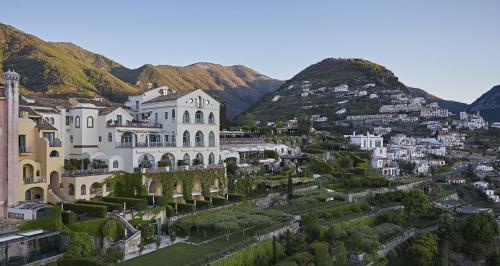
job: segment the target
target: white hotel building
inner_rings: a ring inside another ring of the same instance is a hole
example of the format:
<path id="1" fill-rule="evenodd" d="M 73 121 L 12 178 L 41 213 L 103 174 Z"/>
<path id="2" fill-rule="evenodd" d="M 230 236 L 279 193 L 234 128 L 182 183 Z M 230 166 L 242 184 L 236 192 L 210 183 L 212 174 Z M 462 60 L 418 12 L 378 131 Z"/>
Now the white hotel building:
<path id="1" fill-rule="evenodd" d="M 89 103 L 80 103 L 68 111 L 67 117 L 65 146 L 67 151 L 66 158 L 100 160 L 107 162 L 110 171 L 122 171 L 133 172 L 135 168 L 156 168 L 159 161 L 169 161 L 169 166 L 201 164 L 219 164 L 219 109 L 221 104 L 202 90 L 177 93 L 165 87 L 159 87 L 131 97 L 125 104 L 129 111 L 121 107 L 101 108 Z"/>

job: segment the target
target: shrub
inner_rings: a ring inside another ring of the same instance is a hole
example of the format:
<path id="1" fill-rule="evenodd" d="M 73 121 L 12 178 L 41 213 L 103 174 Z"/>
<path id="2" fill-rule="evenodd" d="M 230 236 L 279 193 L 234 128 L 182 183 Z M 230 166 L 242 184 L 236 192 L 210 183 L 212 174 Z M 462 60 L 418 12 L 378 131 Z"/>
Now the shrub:
<path id="1" fill-rule="evenodd" d="M 154 205 L 157 206 L 166 206 L 167 202 L 166 198 L 162 196 L 156 196 L 148 195 L 146 196 L 142 196 L 143 199 L 144 197 L 147 201 L 147 204 L 152 206 L 153 204 L 153 196 L 154 198 Z"/>
<path id="2" fill-rule="evenodd" d="M 86 233 L 93 236 L 102 236 L 102 229 L 103 227 L 110 218 L 104 217 L 106 218 L 101 218 L 91 219 L 74 223 L 67 226 L 67 228 L 74 232 L 79 232 Z"/>
<path id="3" fill-rule="evenodd" d="M 245 201 L 246 197 L 245 195 L 241 194 L 228 194 L 228 200 L 232 202 L 243 201 Z"/>
<path id="4" fill-rule="evenodd" d="M 96 217 L 106 217 L 108 208 L 106 206 L 94 205 L 87 204 L 71 203 L 66 203 L 65 202 L 64 207 L 65 210 L 69 210 L 75 213 L 80 214 L 85 214 L 89 216 Z"/>
<path id="5" fill-rule="evenodd" d="M 196 201 L 196 208 L 199 209 L 207 209 L 212 207 L 212 205 L 210 201 L 209 201 L 200 200 Z"/>
<path id="6" fill-rule="evenodd" d="M 66 225 L 74 223 L 78 221 L 78 216 L 74 213 L 67 211 L 62 211 L 61 214 L 62 222 Z"/>
<path id="7" fill-rule="evenodd" d="M 132 206 L 133 209 L 139 211 L 144 210 L 148 208 L 148 204 L 145 202 L 138 202 Z"/>
<path id="8" fill-rule="evenodd" d="M 104 197 L 103 200 L 105 202 L 119 203 L 122 204 L 125 202 L 127 207 L 131 207 L 133 208 L 137 203 L 142 202 L 143 204 L 141 207 L 145 204 L 147 208 L 147 199 L 143 198 L 135 198 L 117 197 Z"/>
<path id="9" fill-rule="evenodd" d="M 108 209 L 108 211 L 115 211 L 115 210 L 119 211 L 123 211 L 123 204 L 117 203 L 108 202 L 98 201 L 91 201 L 83 200 L 79 200 L 75 203 L 82 204 L 97 205 L 102 206 L 106 206 Z"/>
<path id="10" fill-rule="evenodd" d="M 177 212 L 184 213 L 191 212 L 195 211 L 195 207 L 196 208 L 194 204 L 189 204 L 177 203 Z"/>
<path id="11" fill-rule="evenodd" d="M 64 258 L 73 258 L 92 257 L 94 254 L 94 250 L 95 248 L 92 239 L 89 234 L 81 232 L 72 232 L 70 236 L 70 241 L 65 251 Z M 87 265 L 85 264 L 78 264 L 81 265 Z M 70 265 L 75 265 L 74 263 Z M 68 265 L 70 264 L 65 264 Z"/>
<path id="12" fill-rule="evenodd" d="M 53 231 L 61 231 L 64 229 L 64 225 L 61 218 L 61 210 L 59 206 L 53 206 L 52 208 L 53 212 L 53 216 L 51 216 L 41 217 L 35 220 L 28 220 L 22 223 L 19 228 L 20 231 L 39 229 L 41 229 Z"/>
<path id="13" fill-rule="evenodd" d="M 124 236 L 124 226 L 115 219 L 111 218 L 101 227 L 102 236 L 110 240 L 115 241 L 123 238 Z"/>
<path id="14" fill-rule="evenodd" d="M 61 258 L 57 261 L 57 265 L 60 266 L 104 266 L 111 265 L 100 261 L 100 260 L 94 257 L 85 258 L 81 257 L 82 258 Z"/>
<path id="15" fill-rule="evenodd" d="M 158 161 L 158 167 L 164 167 L 171 166 L 170 160 L 162 160 Z"/>
<path id="16" fill-rule="evenodd" d="M 227 204 L 228 200 L 224 198 L 220 197 L 212 197 L 212 205 L 217 206 L 221 206 Z"/>

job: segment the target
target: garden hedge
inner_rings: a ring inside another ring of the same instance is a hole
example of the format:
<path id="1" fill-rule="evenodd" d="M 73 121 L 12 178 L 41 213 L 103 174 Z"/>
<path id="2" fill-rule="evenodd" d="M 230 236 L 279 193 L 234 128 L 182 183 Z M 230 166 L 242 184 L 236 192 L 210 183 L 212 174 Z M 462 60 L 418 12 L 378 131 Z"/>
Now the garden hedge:
<path id="1" fill-rule="evenodd" d="M 227 204 L 228 200 L 224 198 L 220 197 L 213 197 L 211 198 L 212 202 L 212 205 L 217 206 L 221 206 Z"/>
<path id="2" fill-rule="evenodd" d="M 177 203 L 177 212 L 180 213 L 184 213 L 191 212 L 195 211 L 196 208 L 194 204 L 191 204 Z"/>
<path id="3" fill-rule="evenodd" d="M 66 225 L 68 225 L 77 222 L 79 218 L 78 217 L 75 213 L 67 211 L 62 211 L 61 214 L 62 222 Z"/>
<path id="4" fill-rule="evenodd" d="M 81 257 L 83 258 L 61 258 L 57 261 L 57 265 L 60 266 L 105 266 L 112 265 L 107 263 L 102 262 L 96 258 L 85 258 Z"/>
<path id="5" fill-rule="evenodd" d="M 246 200 L 246 196 L 242 194 L 228 194 L 228 200 L 231 202 L 244 201 Z"/>
<path id="6" fill-rule="evenodd" d="M 88 216 L 97 217 L 106 217 L 108 209 L 106 206 L 94 205 L 87 204 L 71 203 L 64 203 L 63 208 L 65 209 L 63 210 L 68 210 L 78 214 L 87 214 Z"/>
<path id="7" fill-rule="evenodd" d="M 196 208 L 199 209 L 207 209 L 212 207 L 212 205 L 210 201 L 201 200 L 197 200 L 196 203 Z"/>
<path id="8" fill-rule="evenodd" d="M 108 211 L 115 211 L 115 210 L 119 211 L 123 211 L 123 204 L 117 203 L 108 202 L 98 201 L 91 201 L 83 200 L 79 200 L 75 202 L 79 204 L 88 204 L 93 205 L 106 206 L 108 207 Z"/>
<path id="9" fill-rule="evenodd" d="M 132 208 L 140 206 L 140 208 L 136 210 L 143 210 L 145 205 L 147 208 L 147 199 L 143 198 L 136 198 L 116 197 L 105 197 L 104 196 L 103 201 L 106 202 L 118 203 L 123 204 L 125 201 L 127 208 Z"/>
<path id="10" fill-rule="evenodd" d="M 154 205 L 157 206 L 166 206 L 167 202 L 167 201 L 164 196 L 160 196 L 144 195 L 146 196 L 142 196 L 139 198 L 144 198 L 147 200 L 147 204 L 151 206 L 153 205 L 153 196 L 154 198 Z"/>

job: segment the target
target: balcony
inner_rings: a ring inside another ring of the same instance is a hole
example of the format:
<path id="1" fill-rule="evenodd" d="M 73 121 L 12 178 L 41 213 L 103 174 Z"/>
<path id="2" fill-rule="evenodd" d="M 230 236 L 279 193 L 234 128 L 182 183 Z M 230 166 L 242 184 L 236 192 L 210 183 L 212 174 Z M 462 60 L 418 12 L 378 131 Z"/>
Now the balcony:
<path id="1" fill-rule="evenodd" d="M 124 123 L 119 123 L 119 122 L 115 120 L 116 121 L 108 121 L 107 123 L 107 127 L 109 128 L 120 127 L 139 128 L 162 128 L 162 124 L 157 123 L 153 123 L 140 121 L 127 121 Z"/>
<path id="2" fill-rule="evenodd" d="M 176 143 L 174 142 L 116 142 L 115 144 L 115 148 L 145 148 L 152 147 L 150 148 L 161 147 L 176 147 Z"/>
<path id="3" fill-rule="evenodd" d="M 62 147 L 62 141 L 60 139 L 56 138 L 56 139 L 49 140 L 49 146 L 52 147 Z"/>
<path id="4" fill-rule="evenodd" d="M 23 146 L 19 146 L 19 153 L 33 153 L 33 151 L 31 147 Z"/>
<path id="5" fill-rule="evenodd" d="M 31 184 L 46 183 L 46 177 L 36 176 L 32 177 L 24 177 L 23 180 L 24 184 Z"/>

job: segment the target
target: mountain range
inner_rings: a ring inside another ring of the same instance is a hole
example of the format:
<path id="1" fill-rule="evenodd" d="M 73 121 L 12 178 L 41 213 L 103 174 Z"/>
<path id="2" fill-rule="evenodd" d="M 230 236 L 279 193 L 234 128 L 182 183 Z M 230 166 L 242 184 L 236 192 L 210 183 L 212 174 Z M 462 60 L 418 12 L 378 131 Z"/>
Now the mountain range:
<path id="1" fill-rule="evenodd" d="M 241 65 L 227 66 L 210 63 L 198 63 L 187 66 L 153 65 L 148 64 L 136 69 L 130 69 L 104 56 L 91 52 L 71 43 L 49 42 L 28 34 L 8 25 L 0 24 L 0 69 L 14 69 L 21 74 L 21 93 L 27 95 L 41 95 L 55 97 L 90 97 L 101 96 L 115 102 L 122 102 L 126 100 L 127 96 L 145 90 L 150 86 L 161 86 L 165 85 L 177 91 L 191 90 L 200 88 L 205 90 L 210 94 L 222 100 L 227 106 L 228 116 L 234 116 L 238 114 L 257 99 L 279 87 L 283 82 L 266 76 L 250 68 Z"/>
<path id="2" fill-rule="evenodd" d="M 286 88 L 308 81 L 314 87 L 336 86 L 342 84 L 357 87 L 372 83 L 376 84 L 377 91 L 404 92 L 436 102 L 455 113 L 465 110 L 470 111 L 479 111 L 490 121 L 500 121 L 500 86 L 496 86 L 469 106 L 463 103 L 445 100 L 430 94 L 424 90 L 405 86 L 391 71 L 382 66 L 363 59 L 341 59 L 329 58 L 308 67 L 286 82 L 271 78 L 243 65 L 226 66 L 203 62 L 184 66 L 156 65 L 146 64 L 136 69 L 130 69 L 102 55 L 91 52 L 71 43 L 63 42 L 48 42 L 10 26 L 0 23 L 0 70 L 14 69 L 21 74 L 21 94 L 26 95 L 61 98 L 72 97 L 103 97 L 114 102 L 124 102 L 129 94 L 135 94 L 153 87 L 166 85 L 177 91 L 203 89 L 226 104 L 228 117 L 234 117 L 246 110 L 259 116 L 263 121 L 290 118 L 301 114 L 330 113 L 344 107 L 336 99 L 325 97 L 310 97 L 291 100 L 285 96 L 295 93 L 298 86 L 293 91 Z M 381 97 L 373 101 L 364 99 L 353 100 L 345 105 L 347 114 L 375 113 L 382 104 L 389 104 L 388 98 Z M 276 102 L 270 101 L 277 95 L 284 96 Z"/>

